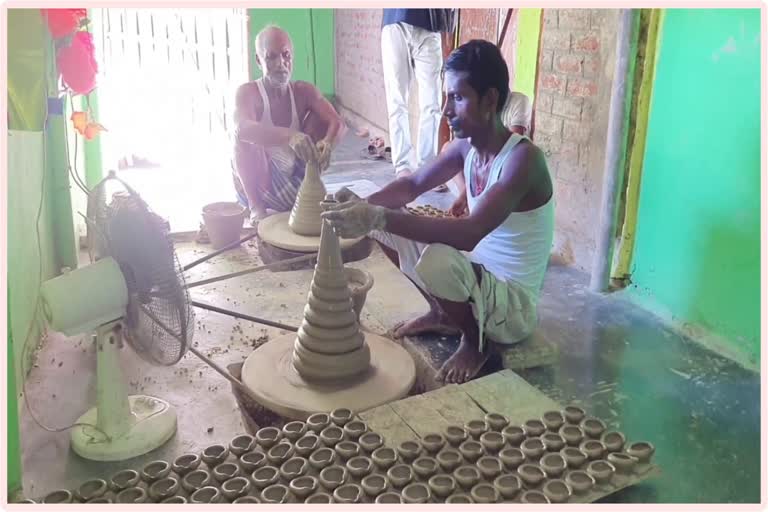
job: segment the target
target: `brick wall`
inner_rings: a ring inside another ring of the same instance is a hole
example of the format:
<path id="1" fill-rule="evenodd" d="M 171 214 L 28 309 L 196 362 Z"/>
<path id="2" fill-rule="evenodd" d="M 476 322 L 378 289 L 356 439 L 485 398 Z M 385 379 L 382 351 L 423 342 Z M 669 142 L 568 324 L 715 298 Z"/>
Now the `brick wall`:
<path id="1" fill-rule="evenodd" d="M 544 16 L 539 68 L 538 93 L 535 103 L 536 142 L 545 152 L 554 180 L 556 199 L 556 231 L 554 252 L 565 262 L 586 270 L 590 269 L 595 247 L 595 230 L 599 222 L 599 209 L 611 82 L 615 57 L 615 41 L 619 11 L 595 9 L 544 9 Z"/>

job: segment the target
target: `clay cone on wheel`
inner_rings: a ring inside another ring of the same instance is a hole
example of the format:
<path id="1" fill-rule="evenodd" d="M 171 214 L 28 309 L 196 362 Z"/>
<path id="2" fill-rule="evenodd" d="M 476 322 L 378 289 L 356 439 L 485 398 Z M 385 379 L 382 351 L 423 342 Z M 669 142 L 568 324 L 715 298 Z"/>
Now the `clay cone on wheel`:
<path id="1" fill-rule="evenodd" d="M 320 203 L 324 200 L 326 192 L 325 186 L 320 178 L 319 168 L 316 162 L 308 162 L 306 166 L 305 176 L 300 187 L 292 210 L 289 219 L 289 226 L 294 233 L 306 236 L 316 236 L 320 234 L 321 230 L 321 217 L 322 209 Z"/>
<path id="2" fill-rule="evenodd" d="M 338 237 L 331 226 L 323 220 L 318 258 L 309 292 L 303 320 L 295 341 L 293 355 L 293 364 L 297 372 L 305 379 L 333 379 L 346 378 L 362 373 L 368 369 L 370 362 L 370 351 L 359 328 L 343 265 Z"/>

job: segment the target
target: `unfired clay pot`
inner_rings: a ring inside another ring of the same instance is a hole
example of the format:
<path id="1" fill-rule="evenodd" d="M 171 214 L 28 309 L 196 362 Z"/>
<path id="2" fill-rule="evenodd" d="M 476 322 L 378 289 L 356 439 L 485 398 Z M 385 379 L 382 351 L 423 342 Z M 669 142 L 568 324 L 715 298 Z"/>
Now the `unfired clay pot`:
<path id="1" fill-rule="evenodd" d="M 414 477 L 414 473 L 410 465 L 404 464 L 396 464 L 387 471 L 387 478 L 392 486 L 399 489 L 404 487 L 412 481 Z"/>
<path id="2" fill-rule="evenodd" d="M 331 448 L 323 447 L 315 450 L 309 457 L 309 463 L 315 470 L 319 471 L 335 463 L 337 459 L 336 452 Z"/>
<path id="3" fill-rule="evenodd" d="M 474 503 L 470 495 L 463 493 L 456 493 L 446 498 L 445 503 L 448 504 L 469 504 Z"/>
<path id="4" fill-rule="evenodd" d="M 565 417 L 561 411 L 554 410 L 552 411 L 548 411 L 543 414 L 541 419 L 549 431 L 553 432 L 557 432 L 560 428 L 565 422 Z"/>
<path id="5" fill-rule="evenodd" d="M 549 477 L 553 478 L 560 477 L 566 469 L 567 465 L 566 461 L 562 455 L 558 453 L 547 453 L 540 459 L 540 466 Z"/>
<path id="6" fill-rule="evenodd" d="M 496 432 L 501 432 L 509 423 L 509 419 L 505 416 L 499 413 L 490 412 L 485 415 L 484 419 L 492 430 Z"/>
<path id="7" fill-rule="evenodd" d="M 360 455 L 361 450 L 359 445 L 352 441 L 341 441 L 335 445 L 334 449 L 341 460 L 345 462 L 351 458 Z"/>
<path id="8" fill-rule="evenodd" d="M 269 449 L 266 454 L 267 459 L 271 464 L 279 467 L 281 464 L 293 456 L 294 452 L 293 445 L 287 442 L 280 442 Z"/>
<path id="9" fill-rule="evenodd" d="M 496 503 L 500 497 L 498 490 L 491 484 L 483 482 L 477 484 L 471 489 L 470 494 L 474 502 L 486 504 L 491 503 Z"/>
<path id="10" fill-rule="evenodd" d="M 252 450 L 257 446 L 256 441 L 253 437 L 247 434 L 243 434 L 235 437 L 230 441 L 229 447 L 229 451 L 234 455 L 238 457 L 243 454 Z"/>
<path id="11" fill-rule="evenodd" d="M 520 448 L 525 455 L 528 460 L 538 460 L 545 451 L 545 447 L 542 440 L 538 437 L 533 437 L 527 439 L 521 443 Z"/>
<path id="12" fill-rule="evenodd" d="M 317 434 L 318 434 L 325 428 L 329 425 L 331 421 L 329 414 L 325 413 L 314 413 L 307 418 L 306 422 L 309 430 Z"/>
<path id="13" fill-rule="evenodd" d="M 343 430 L 346 438 L 353 441 L 357 441 L 361 435 L 368 431 L 368 427 L 366 423 L 362 421 L 358 420 L 352 420 L 344 425 Z"/>
<path id="14" fill-rule="evenodd" d="M 477 441 L 469 439 L 463 442 L 459 447 L 459 451 L 464 459 L 469 462 L 475 463 L 483 454 L 483 448 L 481 444 Z"/>
<path id="15" fill-rule="evenodd" d="M 144 503 L 147 501 L 147 495 L 146 491 L 142 488 L 138 487 L 131 487 L 121 491 L 116 495 L 115 502 L 127 504 Z"/>
<path id="16" fill-rule="evenodd" d="M 536 437 L 540 436 L 547 430 L 545 424 L 541 420 L 537 419 L 530 419 L 525 422 L 522 427 L 525 433 L 529 437 Z"/>
<path id="17" fill-rule="evenodd" d="M 445 498 L 455 492 L 457 484 L 454 478 L 449 475 L 440 474 L 432 476 L 428 481 L 429 486 L 432 494 L 440 498 Z"/>
<path id="18" fill-rule="evenodd" d="M 233 502 L 233 504 L 260 504 L 261 500 L 257 497 L 255 496 L 247 495 L 236 499 Z"/>
<path id="19" fill-rule="evenodd" d="M 583 441 L 584 435 L 583 431 L 577 425 L 565 424 L 560 428 L 559 433 L 563 438 L 568 446 L 577 446 Z"/>
<path id="20" fill-rule="evenodd" d="M 481 435 L 489 430 L 489 424 L 484 420 L 480 420 L 477 419 L 468 421 L 465 425 L 465 429 L 473 440 L 479 440 Z"/>
<path id="21" fill-rule="evenodd" d="M 213 477 L 216 481 L 220 483 L 232 478 L 240 476 L 241 471 L 238 465 L 230 462 L 226 462 L 216 466 L 212 472 Z"/>
<path id="22" fill-rule="evenodd" d="M 292 457 L 283 463 L 280 467 L 279 471 L 282 478 L 287 482 L 306 474 L 308 469 L 308 461 L 301 457 Z"/>
<path id="23" fill-rule="evenodd" d="M 345 504 L 353 504 L 360 503 L 363 495 L 363 490 L 359 485 L 352 483 L 347 483 L 336 488 L 333 493 L 334 502 Z"/>
<path id="24" fill-rule="evenodd" d="M 292 421 L 287 423 L 283 426 L 282 431 L 283 437 L 287 439 L 293 443 L 300 438 L 306 433 L 308 428 L 305 422 L 299 421 Z"/>
<path id="25" fill-rule="evenodd" d="M 453 448 L 445 448 L 437 454 L 436 459 L 441 468 L 445 471 L 450 473 L 463 463 L 463 459 L 461 453 L 457 450 Z"/>
<path id="26" fill-rule="evenodd" d="M 433 455 L 440 451 L 446 443 L 445 439 L 442 434 L 436 433 L 429 433 L 424 435 L 421 439 L 421 444 L 426 452 Z"/>
<path id="27" fill-rule="evenodd" d="M 266 455 L 260 451 L 251 451 L 241 455 L 238 461 L 241 468 L 246 475 L 250 475 L 254 471 L 267 463 Z"/>
<path id="28" fill-rule="evenodd" d="M 615 467 L 610 463 L 604 460 L 594 460 L 587 465 L 586 470 L 595 480 L 599 484 L 608 483 L 615 472 Z"/>
<path id="29" fill-rule="evenodd" d="M 605 447 L 601 441 L 594 439 L 587 439 L 580 444 L 579 449 L 586 454 L 589 460 L 593 460 L 600 459 L 605 452 Z"/>
<path id="30" fill-rule="evenodd" d="M 397 451 L 400 458 L 403 462 L 409 463 L 416 459 L 420 454 L 422 449 L 420 444 L 415 441 L 408 440 L 401 443 L 397 446 Z"/>
<path id="31" fill-rule="evenodd" d="M 491 481 L 501 474 L 504 469 L 501 460 L 493 456 L 483 456 L 477 460 L 476 465 L 484 479 Z"/>
<path id="32" fill-rule="evenodd" d="M 604 422 L 598 418 L 592 417 L 586 417 L 580 424 L 581 428 L 588 437 L 595 439 L 599 439 L 602 434 L 606 429 L 606 426 Z"/>
<path id="33" fill-rule="evenodd" d="M 294 447 L 296 454 L 307 459 L 311 453 L 320 447 L 321 441 L 318 435 L 311 432 L 308 432 L 295 442 Z"/>
<path id="34" fill-rule="evenodd" d="M 626 449 L 626 453 L 638 459 L 638 463 L 649 463 L 655 451 L 654 445 L 646 441 L 632 442 Z"/>
<path id="35" fill-rule="evenodd" d="M 392 467 L 397 461 L 397 454 L 393 448 L 383 446 L 373 451 L 371 457 L 374 463 L 380 470 L 386 470 Z"/>
<path id="36" fill-rule="evenodd" d="M 107 497 L 101 496 L 103 497 L 94 498 L 90 500 L 89 500 L 85 503 L 92 504 L 106 504 L 113 503 L 112 499 Z M 35 502 L 33 501 L 29 500 L 33 503 Z M 24 503 L 26 502 L 21 502 Z"/>
<path id="37" fill-rule="evenodd" d="M 178 456 L 174 461 L 172 465 L 172 469 L 178 476 L 182 477 L 191 471 L 198 468 L 202 460 L 200 455 L 193 453 L 189 453 Z"/>
<path id="38" fill-rule="evenodd" d="M 375 504 L 399 504 L 403 503 L 402 498 L 400 494 L 395 492 L 385 492 L 378 495 L 375 500 Z"/>
<path id="39" fill-rule="evenodd" d="M 575 470 L 570 472 L 565 476 L 565 481 L 573 490 L 577 494 L 586 494 L 596 483 L 593 477 L 585 471 L 581 470 Z"/>
<path id="40" fill-rule="evenodd" d="M 158 480 L 151 484 L 148 490 L 148 494 L 151 501 L 156 502 L 160 502 L 176 494 L 180 488 L 180 482 L 175 478 L 171 477 L 167 477 L 162 479 Z"/>
<path id="41" fill-rule="evenodd" d="M 47 504 L 72 503 L 73 499 L 72 493 L 68 490 L 64 489 L 59 489 L 61 490 L 56 490 L 48 494 L 43 498 L 42 503 Z"/>
<path id="42" fill-rule="evenodd" d="M 187 504 L 188 502 L 187 498 L 183 496 L 177 495 L 176 495 L 168 498 L 167 498 L 160 503 L 165 504 Z"/>
<path id="43" fill-rule="evenodd" d="M 280 477 L 279 470 L 273 466 L 264 466 L 254 471 L 251 475 L 251 481 L 255 488 L 259 490 L 262 490 L 278 482 Z"/>
<path id="44" fill-rule="evenodd" d="M 290 502 L 291 496 L 290 490 L 287 486 L 280 484 L 274 484 L 262 490 L 260 496 L 262 503 L 271 504 L 281 504 Z"/>
<path id="45" fill-rule="evenodd" d="M 367 432 L 361 435 L 358 440 L 358 444 L 362 447 L 363 451 L 369 454 L 379 448 L 384 444 L 384 440 L 382 436 L 375 432 Z"/>
<path id="46" fill-rule="evenodd" d="M 247 495 L 250 491 L 252 486 L 249 480 L 242 476 L 238 476 L 224 482 L 221 487 L 222 494 L 229 501 L 233 501 L 243 496 Z"/>
<path id="47" fill-rule="evenodd" d="M 553 432 L 547 432 L 540 437 L 545 446 L 546 450 L 552 452 L 556 452 L 562 449 L 566 445 L 565 440 L 560 434 Z"/>
<path id="48" fill-rule="evenodd" d="M 500 431 L 507 444 L 512 447 L 519 447 L 522 442 L 526 438 L 526 434 L 524 430 L 521 426 L 515 425 L 509 425 Z"/>
<path id="49" fill-rule="evenodd" d="M 493 484 L 503 498 L 508 500 L 513 498 L 523 487 L 522 481 L 517 474 L 506 473 L 499 476 L 494 480 Z"/>
<path id="50" fill-rule="evenodd" d="M 499 452 L 498 456 L 507 470 L 514 470 L 521 464 L 525 461 L 525 454 L 518 448 L 505 448 Z"/>
<path id="51" fill-rule="evenodd" d="M 613 465 L 618 473 L 626 474 L 630 474 L 633 472 L 638 460 L 634 457 L 625 453 L 614 452 L 616 453 L 610 453 L 606 456 L 606 460 Z"/>
<path id="52" fill-rule="evenodd" d="M 108 489 L 108 485 L 106 481 L 102 479 L 93 479 L 85 482 L 79 486 L 76 492 L 77 498 L 81 501 L 85 502 L 95 498 L 98 498 L 104 495 Z"/>
<path id="53" fill-rule="evenodd" d="M 445 437 L 448 443 L 452 446 L 457 447 L 468 438 L 469 435 L 467 431 L 463 426 L 455 425 L 448 425 L 445 430 Z"/>
<path id="54" fill-rule="evenodd" d="M 403 490 L 401 494 L 404 502 L 410 504 L 421 504 L 429 502 L 431 498 L 431 493 L 430 488 L 426 484 L 419 482 L 415 482 L 406 486 Z"/>
<path id="55" fill-rule="evenodd" d="M 339 442 L 343 439 L 344 434 L 342 428 L 336 425 L 330 425 L 322 430 L 319 435 L 324 445 L 328 447 L 333 447 Z"/>
<path id="56" fill-rule="evenodd" d="M 262 449 L 266 451 L 279 442 L 282 438 L 282 432 L 279 428 L 268 426 L 270 427 L 264 427 L 258 430 L 255 434 L 255 438 L 258 445 L 262 447 Z"/>
<path id="57" fill-rule="evenodd" d="M 547 504 L 551 502 L 542 491 L 536 490 L 528 490 L 523 493 L 521 497 L 521 502 L 525 504 Z"/>
<path id="58" fill-rule="evenodd" d="M 366 494 L 371 497 L 377 496 L 386 490 L 388 485 L 388 482 L 385 476 L 378 474 L 371 474 L 364 477 L 361 482 L 361 486 Z"/>
<path id="59" fill-rule="evenodd" d="M 535 464 L 525 463 L 517 468 L 517 473 L 525 484 L 536 487 L 539 484 L 546 478 L 546 474 L 542 468 Z"/>
<path id="60" fill-rule="evenodd" d="M 141 475 L 141 479 L 149 484 L 166 477 L 171 473 L 171 466 L 167 461 L 161 460 L 157 460 L 147 464 L 142 468 Z"/>
<path id="61" fill-rule="evenodd" d="M 118 492 L 127 488 L 136 486 L 141 478 L 137 471 L 131 469 L 127 469 L 118 472 L 111 478 L 109 483 L 111 491 Z"/>
<path id="62" fill-rule="evenodd" d="M 456 481 L 462 488 L 467 490 L 470 489 L 479 482 L 481 478 L 481 474 L 475 465 L 462 465 L 453 472 L 453 476 Z"/>
<path id="63" fill-rule="evenodd" d="M 319 487 L 319 482 L 315 477 L 306 475 L 305 476 L 301 476 L 290 481 L 289 488 L 294 495 L 303 500 L 317 491 Z"/>
<path id="64" fill-rule="evenodd" d="M 211 469 L 225 461 L 229 454 L 229 448 L 220 444 L 216 444 L 207 447 L 203 450 L 202 457 L 203 462 Z"/>
<path id="65" fill-rule="evenodd" d="M 330 412 L 330 417 L 332 422 L 338 426 L 342 427 L 354 417 L 354 413 L 350 409 L 344 408 L 338 408 Z"/>
<path id="66" fill-rule="evenodd" d="M 586 414 L 584 409 L 577 406 L 570 405 L 563 408 L 563 413 L 568 423 L 578 425 L 584 418 Z"/>
<path id="67" fill-rule="evenodd" d="M 422 456 L 413 461 L 412 466 L 415 474 L 422 480 L 427 480 L 439 471 L 439 466 L 435 458 L 428 456 Z"/>
<path id="68" fill-rule="evenodd" d="M 345 467 L 337 465 L 333 465 L 325 468 L 319 473 L 319 480 L 322 486 L 327 490 L 331 492 L 348 481 L 348 473 Z"/>
<path id="69" fill-rule="evenodd" d="M 190 494 L 201 488 L 212 484 L 212 478 L 209 472 L 204 469 L 197 469 L 188 473 L 182 478 L 181 485 L 184 490 Z"/>
<path id="70" fill-rule="evenodd" d="M 490 431 L 483 433 L 480 437 L 480 442 L 484 449 L 486 453 L 495 454 L 504 447 L 505 443 L 504 436 L 503 438 L 502 434 L 496 431 Z"/>
<path id="71" fill-rule="evenodd" d="M 588 458 L 586 454 L 578 448 L 569 446 L 563 448 L 560 453 L 566 461 L 569 468 L 579 468 L 586 462 Z"/>
<path id="72" fill-rule="evenodd" d="M 572 496 L 572 490 L 566 482 L 560 479 L 554 479 L 546 482 L 541 490 L 551 503 L 564 503 Z"/>
<path id="73" fill-rule="evenodd" d="M 312 495 L 305 500 L 305 503 L 310 504 L 329 504 L 333 502 L 333 497 L 327 493 L 322 492 L 318 493 Z"/>
<path id="74" fill-rule="evenodd" d="M 356 456 L 349 459 L 346 464 L 346 467 L 349 473 L 354 477 L 360 479 L 370 474 L 373 469 L 373 462 L 368 456 Z"/>
<path id="75" fill-rule="evenodd" d="M 624 447 L 626 440 L 625 435 L 618 431 L 607 431 L 602 434 L 600 439 L 605 446 L 608 452 L 620 452 Z"/>

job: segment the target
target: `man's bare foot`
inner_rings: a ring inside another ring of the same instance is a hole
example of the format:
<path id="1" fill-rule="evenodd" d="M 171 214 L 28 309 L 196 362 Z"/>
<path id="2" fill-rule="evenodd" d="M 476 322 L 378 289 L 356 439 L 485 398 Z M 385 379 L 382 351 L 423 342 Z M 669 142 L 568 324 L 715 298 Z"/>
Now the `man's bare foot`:
<path id="1" fill-rule="evenodd" d="M 401 338 L 405 336 L 413 336 L 429 332 L 448 335 L 454 335 L 460 332 L 457 328 L 453 326 L 448 318 L 442 311 L 430 310 L 427 314 L 408 321 L 403 322 L 395 326 L 393 330 L 393 336 L 396 338 Z"/>
<path id="2" fill-rule="evenodd" d="M 453 383 L 460 384 L 469 381 L 475 377 L 488 359 L 489 355 L 479 352 L 476 346 L 466 341 L 463 335 L 458 349 L 454 353 L 444 364 L 436 376 L 436 380 L 448 383 Z"/>

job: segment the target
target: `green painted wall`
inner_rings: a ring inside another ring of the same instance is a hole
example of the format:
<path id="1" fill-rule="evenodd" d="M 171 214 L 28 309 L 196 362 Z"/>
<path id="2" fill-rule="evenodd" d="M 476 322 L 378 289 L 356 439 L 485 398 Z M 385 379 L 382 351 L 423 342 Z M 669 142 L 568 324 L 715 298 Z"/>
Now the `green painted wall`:
<path id="1" fill-rule="evenodd" d="M 252 80 L 259 78 L 261 74 L 256 62 L 254 39 L 257 33 L 268 24 L 276 24 L 288 32 L 294 44 L 294 62 L 293 79 L 306 81 L 315 84 L 326 97 L 334 97 L 335 54 L 334 49 L 334 15 L 332 9 L 249 9 L 249 39 L 248 43 L 251 75 Z"/>
<path id="2" fill-rule="evenodd" d="M 9 364 L 6 378 L 7 388 L 7 418 L 6 422 L 7 426 L 7 487 L 9 494 L 21 488 L 22 484 L 22 476 L 20 450 L 19 433 L 18 395 L 16 389 L 16 374 L 13 365 Z M 7 331 L 8 342 L 7 349 L 7 361 L 10 362 L 14 361 L 14 357 L 13 340 L 10 322 L 8 322 Z M 11 308 L 10 293 L 7 292 L 8 306 L 9 316 Z"/>
<path id="3" fill-rule="evenodd" d="M 760 65 L 760 10 L 672 9 L 664 13 L 651 107 L 641 187 L 631 292 L 632 297 L 678 322 L 702 327 L 725 345 L 718 347 L 736 355 L 751 366 L 759 362 L 760 324 Z"/>
<path id="4" fill-rule="evenodd" d="M 518 11 L 517 39 L 514 90 L 526 94 L 533 103 L 534 99 L 536 70 L 538 62 L 538 45 L 541 25 L 540 24 L 542 9 L 536 8 L 523 8 Z"/>

